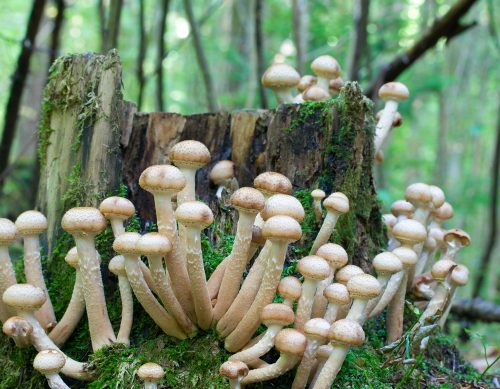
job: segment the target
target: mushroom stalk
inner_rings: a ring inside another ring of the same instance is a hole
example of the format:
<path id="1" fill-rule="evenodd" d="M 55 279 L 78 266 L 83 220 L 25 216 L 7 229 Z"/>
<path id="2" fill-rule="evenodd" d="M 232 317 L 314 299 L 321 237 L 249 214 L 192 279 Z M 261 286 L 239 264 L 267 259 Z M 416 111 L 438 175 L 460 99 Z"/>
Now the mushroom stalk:
<path id="1" fill-rule="evenodd" d="M 230 257 L 226 257 L 218 265 L 211 275 L 207 282 L 207 287 L 209 292 L 209 296 L 211 300 L 217 298 L 218 293 L 220 289 L 221 284 L 227 264 L 230 262 Z"/>
<path id="2" fill-rule="evenodd" d="M 408 272 L 405 271 L 403 278 L 391 302 L 388 306 L 387 316 L 386 320 L 387 324 L 387 338 L 386 342 L 389 344 L 395 341 L 401 337 L 403 332 L 403 315 L 405 302 L 405 298 L 407 286 Z"/>
<path id="3" fill-rule="evenodd" d="M 335 344 L 330 355 L 330 356 L 321 369 L 315 383 L 312 387 L 314 389 L 329 389 L 334 381 L 337 375 L 340 370 L 349 350 L 349 346 L 341 344 Z"/>
<path id="4" fill-rule="evenodd" d="M 444 280 L 437 280 L 437 284 L 434 295 L 428 304 L 426 308 L 419 319 L 420 324 L 425 324 L 429 319 L 433 317 L 441 310 L 445 307 L 446 302 L 447 298 L 450 293 L 450 288 Z"/>
<path id="5" fill-rule="evenodd" d="M 382 312 L 395 296 L 406 274 L 406 270 L 402 270 L 396 273 L 391 276 L 383 293 L 377 297 L 374 301 L 378 300 L 373 309 L 370 312 L 369 308 L 372 303 L 368 306 L 367 312 L 369 312 L 368 318 L 376 316 Z"/>
<path id="6" fill-rule="evenodd" d="M 388 100 L 385 104 L 384 108 L 381 112 L 381 116 L 376 126 L 376 133 L 374 142 L 375 148 L 375 153 L 380 150 L 392 127 L 394 117 L 397 111 L 398 106 L 398 102 L 393 100 Z"/>
<path id="7" fill-rule="evenodd" d="M 320 230 L 317 235 L 310 252 L 310 255 L 314 255 L 320 247 L 329 241 L 331 235 L 334 230 L 340 214 L 329 211 L 326 215 Z"/>
<path id="8" fill-rule="evenodd" d="M 131 287 L 129 283 L 128 279 L 126 275 L 118 275 L 118 280 L 122 307 L 121 314 L 121 320 L 119 330 L 117 336 L 117 342 L 122 343 L 129 345 L 130 343 L 130 334 L 133 322 L 133 299 Z"/>
<path id="9" fill-rule="evenodd" d="M 263 367 L 251 370 L 249 373 L 241 382 L 244 385 L 252 384 L 252 383 L 270 380 L 280 376 L 292 369 L 297 365 L 301 358 L 300 356 L 291 355 L 287 354 L 280 354 L 280 356 L 276 362 Z"/>
<path id="10" fill-rule="evenodd" d="M 366 305 L 364 311 L 365 318 L 372 317 L 371 312 L 374 310 L 378 303 L 384 295 L 387 288 L 392 275 L 390 274 L 379 274 L 377 277 L 378 282 L 379 282 L 381 287 L 382 293 L 378 295 L 378 296 L 369 300 Z"/>
<path id="11" fill-rule="evenodd" d="M 13 268 L 8 249 L 8 246 L 0 243 L 0 296 L 2 296 L 5 290 L 9 287 L 17 283 L 16 276 Z M 5 322 L 9 317 L 13 316 L 13 310 L 3 303 L 0 298 L 0 321 Z"/>
<path id="12" fill-rule="evenodd" d="M 318 349 L 320 345 L 320 341 L 316 340 L 308 340 L 307 346 L 297 371 L 291 389 L 302 389 L 306 387 L 308 382 L 311 371 L 315 364 L 316 360 L 315 356 Z"/>
<path id="13" fill-rule="evenodd" d="M 241 361 L 247 364 L 255 360 L 265 354 L 272 349 L 274 344 L 274 340 L 276 336 L 283 327 L 282 325 L 270 325 L 267 329 L 262 338 L 256 343 L 252 346 L 248 348 L 234 354 L 229 357 L 229 361 Z"/>
<path id="14" fill-rule="evenodd" d="M 330 303 L 328 303 L 326 311 L 324 317 L 324 319 L 330 323 L 331 324 L 336 320 L 339 312 L 339 305 Z"/>
<path id="15" fill-rule="evenodd" d="M 196 173 L 197 169 L 183 167 L 181 164 L 181 166 L 177 166 L 182 173 L 186 179 L 186 186 L 178 193 L 177 197 L 177 201 L 178 207 L 184 203 L 190 201 L 196 201 Z"/>

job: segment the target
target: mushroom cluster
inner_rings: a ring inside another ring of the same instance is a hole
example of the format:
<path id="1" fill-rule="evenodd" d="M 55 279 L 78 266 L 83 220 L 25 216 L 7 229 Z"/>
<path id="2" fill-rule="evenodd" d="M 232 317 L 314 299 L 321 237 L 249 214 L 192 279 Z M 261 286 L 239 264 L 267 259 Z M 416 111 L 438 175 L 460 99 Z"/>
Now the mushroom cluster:
<path id="1" fill-rule="evenodd" d="M 62 218 L 62 228 L 74 237 L 75 245 L 67 254 L 66 261 L 76 272 L 73 294 L 64 316 L 57 323 L 43 279 L 38 236 L 48 227 L 45 217 L 37 211 L 24 212 L 15 223 L 0 218 L 0 293 L 0 316 L 4 332 L 20 347 L 33 346 L 39 352 L 33 364 L 54 387 L 66 387 L 59 374 L 81 380 L 93 380 L 94 372 L 86 370 L 84 364 L 64 355 L 61 349 L 86 311 L 93 351 L 117 342 L 128 344 L 133 321 L 134 302 L 141 304 L 145 311 L 166 334 L 181 339 L 193 337 L 205 330 L 215 329 L 229 352 L 234 353 L 220 370 L 234 388 L 251 383 L 273 379 L 297 367 L 293 388 L 330 388 L 350 348 L 361 345 L 366 337 L 362 326 L 368 318 L 380 313 L 387 307 L 388 343 L 402 337 L 405 294 L 412 289 L 430 300 L 420 319 L 423 324 L 445 322 L 456 288 L 467 283 L 467 268 L 454 262 L 457 252 L 471 241 L 462 230 L 443 230 L 442 225 L 453 213 L 440 188 L 420 183 L 411 185 L 406 189 L 406 200 L 395 203 L 392 209 L 393 215 L 385 217 L 390 238 L 390 250 L 379 254 L 372 260 L 377 278 L 350 263 L 347 252 L 340 245 L 330 242 L 338 219 L 349 212 L 349 198 L 339 191 L 328 195 L 320 189 L 313 191 L 315 217 L 322 223 L 308 255 L 297 262 L 297 276 L 282 277 L 289 246 L 302 238 L 301 222 L 306 215 L 302 205 L 292 194 L 292 184 L 288 178 L 276 172 L 265 172 L 255 178 L 253 187 L 236 188 L 233 184 L 234 166 L 227 163 L 215 165 L 214 183 L 223 187 L 215 197 L 226 191 L 231 205 L 239 215 L 232 250 L 207 280 L 201 245 L 202 232 L 214 222 L 212 208 L 196 199 L 196 171 L 207 164 L 211 157 L 208 148 L 197 140 L 178 142 L 169 152 L 170 165 L 156 165 L 147 168 L 139 177 L 139 186 L 153 195 L 159 231 L 142 234 L 126 231 L 126 221 L 135 214 L 134 204 L 123 197 L 109 197 L 102 201 L 99 208 L 81 207 L 68 210 Z M 101 272 L 101 259 L 95 245 L 95 237 L 106 228 L 108 220 L 114 233 L 113 249 L 117 254 L 108 264 L 110 271 L 117 276 L 122 305 L 122 318 L 118 332 L 114 332 L 108 315 Z M 24 237 L 27 283 L 18 285 L 7 248 L 19 235 Z M 163 368 L 149 362 L 136 372 L 152 389 L 163 374 Z M 262 359 L 274 347 L 279 353 L 279 358 L 271 364 Z M 317 84 L 326 86 L 327 72 L 322 72 Z M 267 328 L 263 335 L 253 337 L 261 323 Z M 284 302 L 274 303 L 277 294 Z"/>

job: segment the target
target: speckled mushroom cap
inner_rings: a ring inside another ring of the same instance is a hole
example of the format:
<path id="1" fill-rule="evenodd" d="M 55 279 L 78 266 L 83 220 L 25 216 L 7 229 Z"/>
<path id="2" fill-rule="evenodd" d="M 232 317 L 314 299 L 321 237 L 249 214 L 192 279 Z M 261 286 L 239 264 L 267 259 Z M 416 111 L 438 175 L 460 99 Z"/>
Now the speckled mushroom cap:
<path id="1" fill-rule="evenodd" d="M 409 95 L 409 91 L 407 87 L 403 84 L 399 82 L 390 82 L 385 84 L 380 88 L 378 93 L 380 98 L 384 101 L 392 100 L 399 102 L 408 99 Z"/>
<path id="2" fill-rule="evenodd" d="M 348 291 L 346 286 L 340 283 L 334 283 L 329 285 L 324 289 L 323 294 L 326 299 L 327 299 L 329 303 L 337 305 L 345 305 L 350 303 L 351 299 Z"/>
<path id="3" fill-rule="evenodd" d="M 323 190 L 319 189 L 314 189 L 311 193 L 311 197 L 316 201 L 324 199 L 326 197 L 326 193 Z"/>
<path id="4" fill-rule="evenodd" d="M 323 205 L 328 211 L 343 214 L 349 212 L 349 201 L 346 195 L 340 192 L 335 192 L 328 196 L 323 202 Z"/>
<path id="5" fill-rule="evenodd" d="M 401 271 L 403 266 L 401 261 L 398 256 L 391 252 L 386 251 L 378 254 L 374 258 L 372 262 L 373 266 L 376 271 L 378 275 L 386 275 L 395 273 Z"/>
<path id="6" fill-rule="evenodd" d="M 287 64 L 283 63 L 276 63 L 267 68 L 262 77 L 261 80 L 262 85 L 268 88 L 275 90 L 288 89 L 298 85 L 300 81 L 300 76 L 298 72 L 291 66 Z"/>
<path id="7" fill-rule="evenodd" d="M 321 87 L 317 85 L 312 85 L 303 92 L 302 96 L 303 100 L 308 101 L 321 101 L 330 98 L 330 94 Z"/>
<path id="8" fill-rule="evenodd" d="M 277 335 L 275 339 L 275 347 L 280 353 L 284 353 L 293 355 L 298 356 L 302 356 L 304 352 L 307 345 L 307 340 L 305 336 L 300 332 L 294 329 L 290 328 L 285 328 L 280 331 Z"/>
<path id="9" fill-rule="evenodd" d="M 265 172 L 258 175 L 254 180 L 254 187 L 264 193 L 264 195 L 271 196 L 271 195 L 280 193 L 283 194 L 291 194 L 293 189 L 290 180 L 285 176 L 279 173 L 275 172 Z"/>
<path id="10" fill-rule="evenodd" d="M 340 76 L 341 71 L 340 66 L 335 58 L 329 55 L 322 55 L 313 60 L 311 64 L 311 68 L 316 75 L 320 77 L 330 79 L 334 79 Z"/>
<path id="11" fill-rule="evenodd" d="M 468 283 L 469 275 L 469 271 L 467 267 L 463 265 L 459 264 L 452 271 L 450 278 L 450 282 L 458 286 L 464 286 Z"/>
<path id="12" fill-rule="evenodd" d="M 396 239 L 404 245 L 413 245 L 424 241 L 427 236 L 427 232 L 425 227 L 419 222 L 415 220 L 409 219 L 405 219 L 397 223 L 393 228 L 392 233 L 395 239 Z"/>
<path id="13" fill-rule="evenodd" d="M 3 333 L 9 337 L 16 336 L 29 336 L 33 333 L 33 328 L 31 324 L 27 320 L 22 317 L 18 316 L 12 316 L 4 322 L 2 329 Z"/>
<path id="14" fill-rule="evenodd" d="M 77 249 L 76 247 L 72 247 L 67 253 L 65 257 L 65 262 L 72 267 L 76 269 L 80 268 L 79 267 L 79 258 L 78 254 Z"/>
<path id="15" fill-rule="evenodd" d="M 34 210 L 30 210 L 24 212 L 20 214 L 16 220 L 15 224 L 19 234 L 22 236 L 29 235 L 39 235 L 48 228 L 46 217 L 40 212 Z"/>
<path id="16" fill-rule="evenodd" d="M 66 362 L 66 358 L 64 354 L 56 350 L 52 349 L 48 349 L 39 352 L 34 359 L 33 363 L 33 367 L 42 374 L 47 375 L 57 374 L 64 366 Z"/>
<path id="17" fill-rule="evenodd" d="M 316 353 L 316 358 L 319 360 L 323 360 L 321 361 L 328 359 L 333 350 L 333 346 L 329 344 L 325 345 L 321 345 L 318 349 Z"/>
<path id="18" fill-rule="evenodd" d="M 263 236 L 268 240 L 272 240 L 290 242 L 290 243 L 298 240 L 302 237 L 302 232 L 300 224 L 294 219 L 288 216 L 278 215 L 280 216 L 274 216 L 268 219 L 264 224 L 262 231 Z"/>
<path id="19" fill-rule="evenodd" d="M 431 194 L 432 200 L 431 200 L 433 208 L 436 209 L 442 206 L 445 202 L 445 195 L 442 189 L 437 186 L 433 185 L 429 185 L 429 187 Z"/>
<path id="20" fill-rule="evenodd" d="M 331 79 L 329 82 L 329 91 L 332 92 L 339 93 L 344 84 L 344 82 L 342 78 L 340 77 L 336 77 L 335 79 Z"/>
<path id="21" fill-rule="evenodd" d="M 350 278 L 356 275 L 363 274 L 364 274 L 364 271 L 359 267 L 355 265 L 347 265 L 339 269 L 335 274 L 335 280 L 340 283 L 346 285 Z"/>
<path id="22" fill-rule="evenodd" d="M 329 339 L 334 342 L 350 346 L 358 346 L 364 343 L 365 339 L 365 334 L 360 324 L 355 321 L 348 319 L 341 319 L 334 322 L 331 326 L 329 332 Z"/>
<path id="23" fill-rule="evenodd" d="M 279 295 L 284 299 L 293 301 L 297 301 L 300 297 L 302 290 L 302 285 L 300 281 L 296 277 L 292 276 L 288 276 L 281 279 L 277 289 Z"/>
<path id="24" fill-rule="evenodd" d="M 397 217 L 403 215 L 409 218 L 411 218 L 412 217 L 415 210 L 415 207 L 409 202 L 405 200 L 396 200 L 391 206 L 391 213 L 395 216 Z"/>
<path id="25" fill-rule="evenodd" d="M 397 217 L 392 214 L 384 214 L 383 216 L 382 214 L 382 219 L 389 233 L 392 233 L 392 229 L 397 222 Z"/>
<path id="26" fill-rule="evenodd" d="M 262 193 L 256 189 L 249 187 L 242 187 L 233 193 L 230 198 L 230 202 L 238 211 L 242 212 L 253 213 L 255 214 L 260 212 L 264 207 L 265 199 Z"/>
<path id="27" fill-rule="evenodd" d="M 217 162 L 212 168 L 209 175 L 209 179 L 216 185 L 222 185 L 226 181 L 234 177 L 234 162 L 227 160 L 223 160 Z"/>
<path id="28" fill-rule="evenodd" d="M 436 280 L 439 281 L 446 279 L 446 278 L 450 272 L 456 265 L 457 264 L 453 261 L 448 259 L 441 259 L 436 262 L 433 266 L 431 270 L 432 277 Z"/>
<path id="29" fill-rule="evenodd" d="M 391 252 L 396 255 L 400 260 L 402 264 L 402 266 L 407 268 L 413 266 L 417 263 L 418 259 L 418 256 L 414 250 L 408 247 L 398 247 Z"/>
<path id="30" fill-rule="evenodd" d="M 297 86 L 297 88 L 299 92 L 303 92 L 308 88 L 313 85 L 317 83 L 317 78 L 311 75 L 305 75 L 303 76 L 302 76 Z"/>
<path id="31" fill-rule="evenodd" d="M 450 220 L 453 216 L 453 207 L 448 202 L 444 202 L 443 205 L 436 209 L 433 209 L 432 212 L 433 217 L 441 221 Z"/>
<path id="32" fill-rule="evenodd" d="M 432 193 L 430 188 L 428 184 L 422 183 L 415 183 L 408 186 L 405 191 L 405 196 L 406 200 L 413 204 L 416 207 L 428 207 L 430 202 L 432 201 Z"/>
<path id="33" fill-rule="evenodd" d="M 106 220 L 102 214 L 98 209 L 90 207 L 76 207 L 78 208 L 73 208 L 67 211 L 64 215 L 61 222 L 62 228 L 67 232 L 73 235 L 96 235 L 105 229 L 106 225 Z"/>
<path id="34" fill-rule="evenodd" d="M 123 275 L 121 276 L 126 275 L 125 262 L 125 258 L 121 255 L 117 255 L 112 258 L 109 263 L 108 266 L 109 271 L 113 273 L 114 275 L 118 276 Z"/>
<path id="35" fill-rule="evenodd" d="M 450 229 L 444 233 L 444 237 L 443 238 L 446 243 L 454 241 L 458 243 L 462 246 L 466 246 L 470 245 L 471 240 L 469 234 L 462 230 L 458 229 Z"/>
<path id="36" fill-rule="evenodd" d="M 261 216 L 264 221 L 268 219 L 273 216 L 282 215 L 288 216 L 293 218 L 299 222 L 303 221 L 305 216 L 305 212 L 303 207 L 299 200 L 294 197 L 290 195 L 282 194 L 275 194 L 268 198 L 262 211 L 261 212 Z"/>
<path id="37" fill-rule="evenodd" d="M 3 302 L 9 306 L 16 308 L 22 311 L 34 311 L 39 309 L 46 301 L 46 295 L 42 289 L 30 284 L 15 284 L 6 289 L 3 295 Z"/>
<path id="38" fill-rule="evenodd" d="M 207 205 L 202 202 L 198 201 L 190 201 L 182 204 L 176 209 L 175 213 L 175 217 L 178 222 L 184 225 L 189 228 L 193 228 L 201 230 L 209 226 L 213 221 L 213 214 L 211 210 Z"/>
<path id="39" fill-rule="evenodd" d="M 113 244 L 113 250 L 119 254 L 124 255 L 132 255 L 136 256 L 141 255 L 137 248 L 137 244 L 141 236 L 139 233 L 133 232 L 125 232 L 116 237 Z"/>
<path id="40" fill-rule="evenodd" d="M 247 365 L 243 362 L 239 361 L 226 361 L 221 365 L 219 370 L 220 374 L 231 380 L 239 378 L 248 375 L 249 369 Z"/>
<path id="41" fill-rule="evenodd" d="M 141 188 L 151 193 L 165 193 L 172 194 L 181 191 L 186 185 L 186 179 L 183 173 L 176 167 L 172 165 L 154 165 L 145 169 L 142 173 L 139 179 L 139 184 Z"/>
<path id="42" fill-rule="evenodd" d="M 126 220 L 132 217 L 135 213 L 135 208 L 132 202 L 125 198 L 117 196 L 113 196 L 107 198 L 102 201 L 99 207 L 100 212 L 108 219 Z"/>
<path id="43" fill-rule="evenodd" d="M 330 272 L 330 267 L 327 261 L 321 257 L 316 255 L 311 255 L 305 257 L 298 261 L 297 268 L 298 272 L 302 274 L 306 279 L 311 279 L 317 281 L 323 280 L 329 276 Z"/>
<path id="44" fill-rule="evenodd" d="M 253 225 L 252 228 L 252 243 L 257 245 L 262 246 L 265 244 L 266 240 L 263 236 L 262 233 L 262 229 L 259 227 L 255 225 Z"/>
<path id="45" fill-rule="evenodd" d="M 322 318 L 314 318 L 307 321 L 304 325 L 303 331 L 307 338 L 316 340 L 320 340 L 327 339 L 330 327 L 330 323 Z"/>
<path id="46" fill-rule="evenodd" d="M 162 367 L 155 363 L 149 362 L 140 366 L 137 372 L 137 374 L 143 381 L 148 382 L 155 382 L 159 380 L 164 376 L 164 372 Z"/>
<path id="47" fill-rule="evenodd" d="M 0 218 L 0 244 L 3 245 L 9 244 L 17 239 L 17 229 L 14 223 L 8 219 L 4 218 Z"/>
<path id="48" fill-rule="evenodd" d="M 295 318 L 292 308 L 284 304 L 280 303 L 273 303 L 265 306 L 261 313 L 261 322 L 267 327 L 274 325 L 279 325 L 284 327 L 289 325 L 293 323 Z"/>
<path id="49" fill-rule="evenodd" d="M 320 246 L 316 253 L 317 255 L 321 257 L 327 261 L 331 268 L 338 269 L 344 266 L 348 263 L 348 255 L 344 248 L 337 244 L 331 243 L 327 243 L 321 246 Z"/>
<path id="50" fill-rule="evenodd" d="M 172 245 L 170 241 L 167 237 L 156 232 L 153 232 L 142 235 L 136 244 L 136 248 L 139 253 L 143 255 L 150 256 L 150 255 L 155 256 L 159 255 L 164 256 L 172 250 Z"/>
<path id="51" fill-rule="evenodd" d="M 168 155 L 171 162 L 177 167 L 192 168 L 198 169 L 206 165 L 210 161 L 211 157 L 209 150 L 203 143 L 193 140 L 186 140 L 178 143 L 173 146 Z"/>
<path id="52" fill-rule="evenodd" d="M 378 296 L 381 292 L 381 287 L 379 281 L 374 277 L 368 274 L 363 274 L 354 276 L 348 281 L 347 285 L 347 289 L 352 299 L 362 299 L 366 300 L 374 298 Z"/>

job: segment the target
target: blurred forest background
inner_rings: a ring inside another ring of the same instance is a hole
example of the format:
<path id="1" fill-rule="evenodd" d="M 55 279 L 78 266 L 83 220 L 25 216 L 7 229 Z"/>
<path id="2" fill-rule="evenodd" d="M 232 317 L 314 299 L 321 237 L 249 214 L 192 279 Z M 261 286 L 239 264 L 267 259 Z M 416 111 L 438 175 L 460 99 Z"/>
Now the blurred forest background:
<path id="1" fill-rule="evenodd" d="M 479 296 L 496 304 L 500 304 L 500 248 L 497 243 L 498 181 L 498 142 L 500 127 L 500 17 L 500 3 L 495 0 L 355 0 L 351 1 L 315 0 L 209 0 L 205 1 L 133 0 L 1 0 L 0 67 L 0 128 L 4 128 L 0 152 L 1 216 L 12 218 L 32 206 L 36 194 L 37 148 L 37 130 L 42 93 L 50 64 L 57 56 L 68 53 L 103 52 L 116 46 L 122 59 L 125 98 L 138 104 L 140 111 L 166 111 L 186 113 L 276 106 L 274 97 L 260 88 L 260 77 L 264 69 L 273 62 L 288 62 L 304 74 L 310 73 L 309 63 L 321 54 L 332 54 L 342 66 L 344 80 L 357 80 L 372 98 L 374 81 L 384 75 L 385 65 L 412 48 L 458 5 L 467 7 L 458 25 L 438 32 L 437 44 L 427 47 L 417 61 L 406 68 L 405 57 L 401 57 L 405 71 L 397 78 L 409 87 L 412 96 L 398 108 L 404 119 L 403 126 L 395 130 L 385 153 L 385 161 L 375 171 L 379 196 L 387 213 L 392 202 L 402 197 L 407 184 L 420 181 L 441 186 L 455 210 L 455 218 L 446 226 L 462 228 L 471 234 L 473 245 L 461 253 L 461 261 L 471 268 L 473 283 L 458 293 L 466 297 Z M 499 347 L 500 324 L 485 325 L 453 321 L 450 329 L 458 334 L 464 327 L 485 335 L 488 345 Z M 8 150 L 7 126 L 12 134 L 12 149 Z M 467 354 L 477 354 L 476 347 L 463 347 Z M 478 339 L 471 339 L 472 344 L 479 347 Z"/>

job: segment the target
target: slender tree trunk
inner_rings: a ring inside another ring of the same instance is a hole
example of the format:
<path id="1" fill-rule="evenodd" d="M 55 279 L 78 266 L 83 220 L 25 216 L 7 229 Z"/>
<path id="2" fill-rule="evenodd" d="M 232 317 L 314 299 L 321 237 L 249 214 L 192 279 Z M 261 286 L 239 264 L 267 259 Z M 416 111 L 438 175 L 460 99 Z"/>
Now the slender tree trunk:
<path id="1" fill-rule="evenodd" d="M 309 11 L 308 0 L 292 0 L 293 24 L 292 28 L 296 53 L 297 62 L 296 65 L 299 74 L 304 74 L 309 37 Z"/>
<path id="2" fill-rule="evenodd" d="M 146 43 L 145 20 L 145 6 L 143 0 L 139 0 L 139 45 L 137 59 L 136 72 L 138 84 L 138 89 L 137 106 L 139 111 L 141 110 L 143 98 L 143 93 L 145 84 L 144 69 L 144 61 L 146 53 Z"/>
<path id="3" fill-rule="evenodd" d="M 448 149 L 448 115 L 449 111 L 447 101 L 448 101 L 447 97 L 446 89 L 438 92 L 439 110 L 438 146 L 436 152 L 436 161 L 434 167 L 434 182 L 438 185 L 444 186 L 447 173 Z"/>
<path id="4" fill-rule="evenodd" d="M 165 44 L 166 22 L 170 4 L 170 0 L 161 0 L 161 10 L 159 18 L 159 25 L 157 41 L 157 51 L 156 78 L 156 110 L 160 112 L 164 112 L 164 96 L 163 92 L 164 88 L 164 81 L 163 62 L 167 55 L 166 53 Z"/>
<path id="5" fill-rule="evenodd" d="M 199 27 L 194 15 L 191 0 L 183 0 L 185 11 L 191 28 L 191 32 L 197 60 L 201 71 L 204 83 L 207 101 L 207 106 L 209 110 L 213 112 L 218 110 L 218 105 L 215 92 L 215 88 L 203 47 Z"/>
<path id="6" fill-rule="evenodd" d="M 51 37 L 50 49 L 49 68 L 55 60 L 59 55 L 59 51 L 61 32 L 64 20 L 64 15 L 66 8 L 66 4 L 65 0 L 55 0 L 56 5 L 57 9 L 57 14 L 53 22 L 53 27 Z"/>
<path id="7" fill-rule="evenodd" d="M 98 10 L 99 14 L 102 45 L 101 51 L 105 53 L 113 48 L 117 48 L 118 44 L 118 39 L 120 27 L 121 13 L 123 6 L 123 0 L 110 0 L 109 12 L 106 18 L 106 10 L 102 0 L 98 0 Z M 139 1 L 142 5 L 143 0 Z"/>
<path id="8" fill-rule="evenodd" d="M 265 70 L 264 44 L 262 27 L 263 5 L 263 0 L 255 0 L 255 43 L 256 57 L 257 71 L 260 78 Z M 259 84 L 260 108 L 267 108 L 268 106 L 267 95 L 266 97 L 265 89 L 261 83 L 259 78 L 258 86 Z"/>
<path id="9" fill-rule="evenodd" d="M 18 122 L 22 96 L 29 70 L 30 62 L 35 47 L 37 34 L 43 14 L 46 2 L 45 0 L 34 0 L 32 6 L 25 35 L 20 53 L 18 57 L 16 68 L 12 76 L 12 81 L 9 96 L 5 110 L 4 123 L 0 147 L 0 193 L 2 192 L 4 181 L 4 177 L 3 172 L 8 168 L 10 154 L 16 130 L 17 122 Z"/>
<path id="10" fill-rule="evenodd" d="M 97 3 L 97 7 L 99 22 L 99 27 L 101 42 L 101 52 L 103 52 L 107 41 L 107 23 L 106 12 L 104 4 L 104 0 L 98 0 Z"/>
<path id="11" fill-rule="evenodd" d="M 362 63 L 363 58 L 367 59 L 364 55 L 368 45 L 367 42 L 367 28 L 369 17 L 370 0 L 355 0 L 353 7 L 353 13 L 354 23 L 353 36 L 350 51 L 348 64 L 348 76 L 349 80 L 359 80 L 359 73 Z"/>

